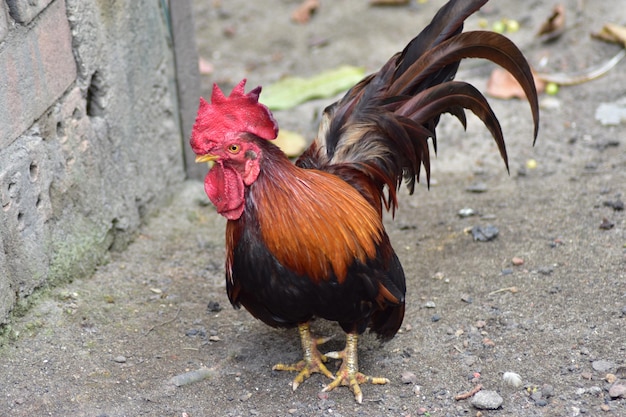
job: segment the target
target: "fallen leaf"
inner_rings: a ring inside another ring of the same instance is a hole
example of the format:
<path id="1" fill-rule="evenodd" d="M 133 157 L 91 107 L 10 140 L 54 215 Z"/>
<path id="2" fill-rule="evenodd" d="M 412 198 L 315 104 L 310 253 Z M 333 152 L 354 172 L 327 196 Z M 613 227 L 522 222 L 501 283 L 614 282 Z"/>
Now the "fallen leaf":
<path id="1" fill-rule="evenodd" d="M 348 66 L 343 66 L 338 68 L 320 73 L 310 78 L 291 77 L 287 77 L 271 85 L 264 87 L 263 91 L 264 95 L 261 101 L 272 110 L 282 110 L 291 108 L 306 101 L 319 98 L 327 98 L 335 95 L 352 87 L 363 78 L 365 73 L 363 68 Z"/>
<path id="2" fill-rule="evenodd" d="M 507 99 L 516 98 L 525 99 L 526 96 L 521 86 L 513 76 L 507 71 L 501 68 L 497 68 L 493 70 L 487 84 L 486 93 L 494 98 Z M 533 75 L 536 89 L 538 93 L 544 92 L 545 83 Z"/>
<path id="3" fill-rule="evenodd" d="M 304 0 L 298 8 L 293 11 L 291 16 L 292 20 L 300 24 L 305 24 L 309 22 L 312 15 L 320 6 L 319 0 Z"/>
<path id="4" fill-rule="evenodd" d="M 543 42 L 551 41 L 557 38 L 562 35 L 565 29 L 565 9 L 562 4 L 558 4 L 554 6 L 553 11 L 549 18 L 542 24 L 537 34 L 537 36 L 541 37 Z"/>
<path id="5" fill-rule="evenodd" d="M 591 35 L 594 37 L 608 42 L 618 43 L 626 48 L 626 27 L 610 23 L 606 23 L 603 27 L 600 32 Z"/>

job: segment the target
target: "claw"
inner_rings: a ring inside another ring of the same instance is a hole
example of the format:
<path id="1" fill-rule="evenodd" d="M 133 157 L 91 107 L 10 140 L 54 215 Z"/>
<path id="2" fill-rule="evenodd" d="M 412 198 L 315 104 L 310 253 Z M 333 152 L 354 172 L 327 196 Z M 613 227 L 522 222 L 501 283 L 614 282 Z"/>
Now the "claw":
<path id="1" fill-rule="evenodd" d="M 317 348 L 318 345 L 325 343 L 333 337 L 313 339 L 311 336 L 308 323 L 298 325 L 299 332 L 304 353 L 303 359 L 295 364 L 284 364 L 280 363 L 273 366 L 272 370 L 299 372 L 292 383 L 292 389 L 295 391 L 301 383 L 307 379 L 314 373 L 321 373 L 331 379 L 334 378 L 333 374 L 328 370 L 324 364 L 328 359 L 326 355 L 321 354 Z"/>
<path id="2" fill-rule="evenodd" d="M 365 383 L 380 384 L 386 384 L 390 382 L 387 378 L 376 377 L 372 377 L 365 375 L 358 371 L 358 363 L 357 344 L 358 336 L 355 334 L 348 334 L 346 340 L 346 346 L 344 350 L 339 352 L 328 352 L 325 356 L 329 358 L 339 359 L 343 360 L 342 364 L 333 381 L 321 391 L 326 392 L 330 391 L 339 386 L 349 386 L 354 395 L 357 402 L 362 403 L 363 396 L 360 385 Z"/>

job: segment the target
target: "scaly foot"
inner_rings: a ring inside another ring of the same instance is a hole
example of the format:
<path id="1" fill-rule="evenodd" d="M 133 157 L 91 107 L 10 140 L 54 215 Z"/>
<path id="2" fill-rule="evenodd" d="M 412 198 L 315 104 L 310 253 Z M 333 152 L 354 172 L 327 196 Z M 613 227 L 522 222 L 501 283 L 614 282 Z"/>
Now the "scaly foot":
<path id="1" fill-rule="evenodd" d="M 298 327 L 304 354 L 303 360 L 291 365 L 279 363 L 271 369 L 282 371 L 294 371 L 299 373 L 292 382 L 292 387 L 295 391 L 300 384 L 314 373 L 321 373 L 332 379 L 334 378 L 333 374 L 328 370 L 324 364 L 327 360 L 327 357 L 319 352 L 317 346 L 330 340 L 330 338 L 323 338 L 313 339 L 311 335 L 308 323 L 298 325 Z"/>
<path id="2" fill-rule="evenodd" d="M 381 384 L 386 384 L 390 382 L 387 378 L 375 377 L 367 376 L 358 371 L 358 356 L 357 347 L 358 335 L 354 334 L 347 334 L 346 341 L 346 347 L 341 352 L 329 352 L 325 356 L 336 359 L 342 359 L 342 364 L 333 381 L 322 390 L 328 392 L 341 385 L 349 386 L 354 395 L 357 402 L 362 403 L 363 394 L 359 385 L 364 383 Z"/>

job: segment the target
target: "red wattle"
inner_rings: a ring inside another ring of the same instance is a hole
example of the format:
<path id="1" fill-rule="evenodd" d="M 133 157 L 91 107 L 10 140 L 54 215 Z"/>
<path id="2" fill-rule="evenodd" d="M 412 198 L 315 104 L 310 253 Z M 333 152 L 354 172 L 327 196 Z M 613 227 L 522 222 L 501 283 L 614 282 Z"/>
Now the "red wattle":
<path id="1" fill-rule="evenodd" d="M 216 206 L 217 212 L 230 220 L 236 220 L 242 215 L 244 208 L 244 185 L 243 180 L 238 172 L 231 168 L 225 167 L 218 162 L 208 173 L 205 179 L 205 191 L 210 200 Z"/>

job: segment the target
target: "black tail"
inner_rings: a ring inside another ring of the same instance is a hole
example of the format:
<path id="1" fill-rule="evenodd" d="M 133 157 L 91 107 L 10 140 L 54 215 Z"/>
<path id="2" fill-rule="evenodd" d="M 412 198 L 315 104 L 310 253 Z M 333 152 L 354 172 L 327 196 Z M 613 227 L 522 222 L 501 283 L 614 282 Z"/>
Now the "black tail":
<path id="1" fill-rule="evenodd" d="M 492 134 L 508 171 L 508 157 L 499 121 L 484 96 L 470 84 L 453 80 L 461 60 L 465 58 L 481 58 L 489 60 L 508 70 L 522 86 L 530 103 L 534 124 L 534 140 L 538 132 L 539 115 L 537 95 L 531 70 L 521 51 L 507 38 L 494 32 L 482 31 L 462 33 L 463 21 L 488 0 L 451 0 L 438 11 L 431 23 L 398 54 L 394 55 L 378 72 L 367 77 L 350 90 L 343 98 L 326 109 L 316 141 L 298 162 L 300 166 L 322 169 L 336 173 L 359 189 L 372 188 L 363 187 L 363 178 L 374 184 L 380 195 L 365 197 L 384 203 L 388 210 L 397 206 L 395 192 L 404 178 L 411 193 L 420 176 L 420 167 L 424 166 L 428 183 L 430 174 L 428 138 L 432 138 L 435 151 L 437 143 L 436 128 L 442 113 L 450 113 L 466 126 L 465 109 L 469 109 L 480 118 Z M 359 178 L 360 184 L 355 183 L 355 178 Z M 388 193 L 383 193 L 386 185 Z"/>

